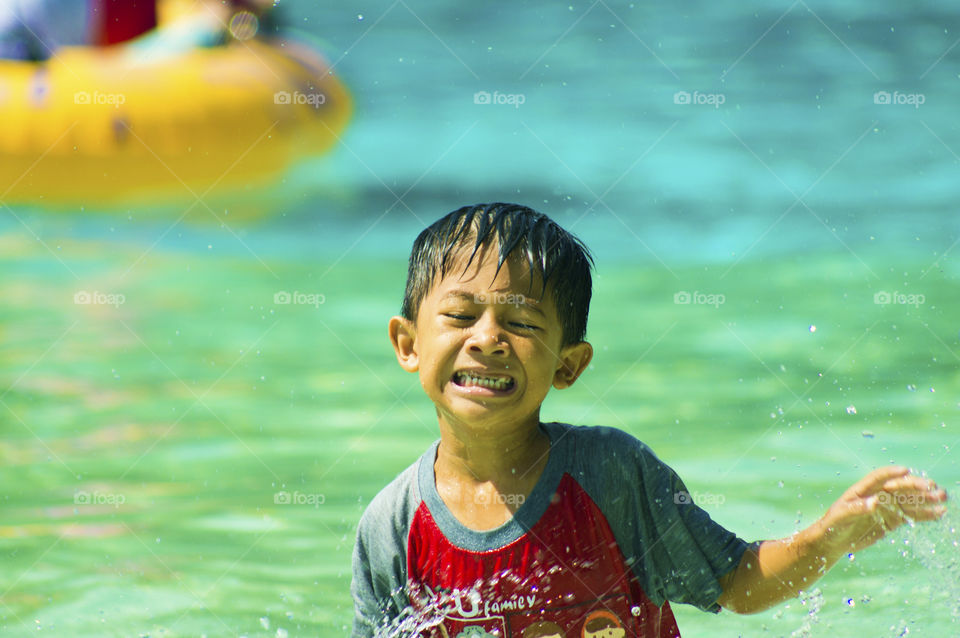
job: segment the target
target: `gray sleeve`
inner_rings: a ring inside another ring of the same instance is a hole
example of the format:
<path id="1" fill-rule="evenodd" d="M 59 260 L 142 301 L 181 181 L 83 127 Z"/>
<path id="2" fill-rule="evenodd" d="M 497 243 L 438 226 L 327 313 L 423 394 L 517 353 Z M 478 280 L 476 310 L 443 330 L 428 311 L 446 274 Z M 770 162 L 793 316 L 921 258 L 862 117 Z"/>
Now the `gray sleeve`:
<path id="1" fill-rule="evenodd" d="M 604 514 L 626 560 L 637 576 L 647 596 L 658 606 L 665 600 L 693 605 L 705 611 L 717 612 L 720 608 L 716 601 L 722 592 L 718 579 L 737 566 L 749 544 L 712 520 L 706 512 L 694 503 L 678 475 L 658 458 L 646 445 L 627 433 L 613 428 L 579 428 L 577 462 L 589 459 L 594 468 L 583 465 L 578 480 Z"/>
<path id="2" fill-rule="evenodd" d="M 353 554 L 351 592 L 354 604 L 353 638 L 370 638 L 381 634 L 385 627 L 399 627 L 409 610 L 409 602 L 406 592 L 408 535 L 413 516 L 420 502 L 416 482 L 416 469 L 419 462 L 409 467 L 377 495 L 368 506 L 360 520 Z"/>

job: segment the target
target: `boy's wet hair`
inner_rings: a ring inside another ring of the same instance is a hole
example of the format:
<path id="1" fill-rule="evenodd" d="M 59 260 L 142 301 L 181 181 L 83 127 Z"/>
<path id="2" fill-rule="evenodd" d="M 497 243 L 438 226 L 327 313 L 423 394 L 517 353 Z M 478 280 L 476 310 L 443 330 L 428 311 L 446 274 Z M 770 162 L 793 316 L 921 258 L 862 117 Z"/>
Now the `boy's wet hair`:
<path id="1" fill-rule="evenodd" d="M 421 302 L 433 285 L 447 275 L 454 264 L 461 248 L 473 248 L 464 268 L 465 273 L 479 250 L 495 241 L 498 246 L 497 274 L 508 258 L 524 260 L 530 269 L 532 288 L 535 274 L 541 279 L 541 298 L 549 286 L 555 302 L 557 315 L 562 327 L 563 346 L 584 341 L 592 287 L 591 269 L 592 257 L 584 244 L 545 215 L 525 206 L 506 203 L 492 203 L 463 207 L 448 214 L 423 230 L 414 242 L 409 262 L 407 283 L 401 313 L 407 319 L 415 321 Z"/>

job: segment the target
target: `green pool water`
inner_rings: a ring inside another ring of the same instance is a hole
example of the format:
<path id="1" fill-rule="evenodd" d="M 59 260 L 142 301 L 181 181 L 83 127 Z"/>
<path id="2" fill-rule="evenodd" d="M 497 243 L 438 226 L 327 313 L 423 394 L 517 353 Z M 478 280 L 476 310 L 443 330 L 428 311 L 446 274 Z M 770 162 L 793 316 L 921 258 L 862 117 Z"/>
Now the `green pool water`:
<path id="1" fill-rule="evenodd" d="M 216 247 L 222 231 L 188 230 L 184 244 L 216 237 L 209 245 L 153 247 L 147 241 L 95 239 L 53 228 L 42 246 L 22 228 L 9 227 L 0 236 L 2 375 L 0 632 L 5 636 L 343 636 L 351 619 L 350 556 L 357 518 L 372 496 L 437 438 L 435 419 L 416 379 L 397 367 L 385 335 L 386 321 L 397 309 L 404 276 L 403 248 L 419 230 L 412 219 L 405 231 L 374 229 L 351 252 L 346 247 L 361 233 L 340 230 L 343 251 L 303 258 L 265 250 L 260 260 Z M 858 259 L 885 267 L 874 277 L 843 247 L 825 242 L 818 252 L 736 263 L 673 263 L 668 270 L 650 258 L 598 255 L 589 337 L 597 355 L 579 384 L 547 398 L 542 419 L 619 426 L 640 437 L 677 470 L 715 518 L 748 539 L 785 535 L 813 521 L 844 488 L 872 467 L 895 461 L 922 470 L 955 492 L 960 476 L 953 447 L 958 441 L 958 324 L 960 301 L 952 277 L 921 250 L 896 257 L 866 245 L 858 248 Z M 731 636 L 954 635 L 957 621 L 957 516 L 953 511 L 940 523 L 900 531 L 833 570 L 807 598 L 749 618 L 676 608 L 683 636 Z M 915 305 L 874 303 L 877 292 L 901 290 L 905 272 L 925 299 Z M 683 291 L 714 295 L 714 305 L 674 303 Z M 597 217 L 585 234 L 616 221 Z"/>
<path id="2" fill-rule="evenodd" d="M 386 320 L 399 309 L 409 245 L 423 226 L 457 206 L 485 201 L 518 201 L 543 211 L 583 238 L 596 257 L 595 289 L 588 334 L 596 353 L 591 367 L 574 387 L 548 396 L 542 419 L 622 427 L 645 441 L 684 478 L 690 491 L 718 521 L 747 539 L 782 537 L 814 521 L 845 488 L 875 466 L 897 462 L 927 473 L 955 496 L 960 484 L 956 447 L 960 442 L 960 216 L 956 8 L 933 0 L 881 7 L 844 1 L 773 4 L 590 2 L 461 4 L 432 0 L 349 3 L 282 0 L 287 20 L 326 53 L 354 97 L 355 118 L 331 154 L 298 165 L 267 193 L 242 193 L 186 209 L 93 211 L 82 201 L 64 212 L 6 202 L 0 183 L 0 636 L 321 636 L 344 636 L 351 621 L 350 558 L 358 518 L 372 496 L 438 437 L 433 411 L 415 377 L 400 371 L 386 337 Z M 803 598 L 750 617 L 675 608 L 683 637 L 960 637 L 960 540 L 956 504 L 940 523 L 905 529 L 837 566 Z M 476 101 L 483 93 L 523 97 L 523 104 Z M 895 102 L 897 96 L 924 96 L 923 105 Z"/>

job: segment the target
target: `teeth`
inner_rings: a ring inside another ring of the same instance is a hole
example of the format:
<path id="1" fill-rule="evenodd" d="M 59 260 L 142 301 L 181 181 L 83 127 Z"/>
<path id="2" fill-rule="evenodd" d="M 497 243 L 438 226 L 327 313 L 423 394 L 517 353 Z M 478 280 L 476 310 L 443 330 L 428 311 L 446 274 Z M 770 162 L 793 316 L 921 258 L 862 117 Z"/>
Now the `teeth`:
<path id="1" fill-rule="evenodd" d="M 460 371 L 457 375 L 457 382 L 461 385 L 475 385 L 497 390 L 503 390 L 513 386 L 513 379 L 503 377 L 494 379 L 492 378 L 477 376 Z"/>

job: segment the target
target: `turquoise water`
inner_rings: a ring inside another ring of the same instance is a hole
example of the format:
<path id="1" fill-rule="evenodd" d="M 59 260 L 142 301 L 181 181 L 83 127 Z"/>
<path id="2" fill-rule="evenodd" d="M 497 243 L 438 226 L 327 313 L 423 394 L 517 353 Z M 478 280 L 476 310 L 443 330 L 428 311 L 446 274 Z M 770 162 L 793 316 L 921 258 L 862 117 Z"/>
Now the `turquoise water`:
<path id="1" fill-rule="evenodd" d="M 357 101 L 356 119 L 335 152 L 291 170 L 262 221 L 224 224 L 198 213 L 174 225 L 181 211 L 57 212 L 26 206 L 0 209 L 0 553 L 0 629 L 4 635 L 149 636 L 339 636 L 350 623 L 349 562 L 356 522 L 369 499 L 437 437 L 435 418 L 415 379 L 399 370 L 386 338 L 386 321 L 399 308 L 409 244 L 423 225 L 461 204 L 502 199 L 533 205 L 583 237 L 598 262 L 589 334 L 597 355 L 578 385 L 547 397 L 543 419 L 620 426 L 644 440 L 680 473 L 716 519 L 748 539 L 782 536 L 814 521 L 845 488 L 871 468 L 890 462 L 912 466 L 954 492 L 960 484 L 960 335 L 958 169 L 956 14 L 930 2 L 899 9 L 816 3 L 724 9 L 704 3 L 662 7 L 609 3 L 456 8 L 439 3 L 375 3 L 361 9 L 291 1 L 290 11 L 325 47 Z M 956 514 L 941 523 L 904 529 L 836 568 L 805 598 L 750 617 L 676 609 L 683 636 L 948 636 L 960 634 Z M 925 98 L 922 105 L 874 103 L 877 91 Z M 481 91 L 514 97 L 513 104 L 474 103 Z M 675 104 L 680 90 L 695 98 L 723 104 Z"/>

